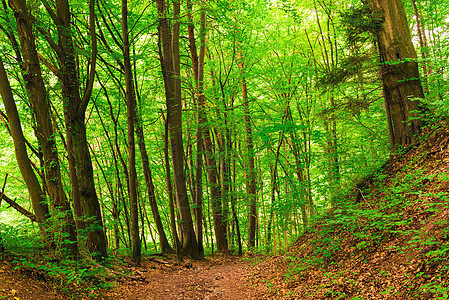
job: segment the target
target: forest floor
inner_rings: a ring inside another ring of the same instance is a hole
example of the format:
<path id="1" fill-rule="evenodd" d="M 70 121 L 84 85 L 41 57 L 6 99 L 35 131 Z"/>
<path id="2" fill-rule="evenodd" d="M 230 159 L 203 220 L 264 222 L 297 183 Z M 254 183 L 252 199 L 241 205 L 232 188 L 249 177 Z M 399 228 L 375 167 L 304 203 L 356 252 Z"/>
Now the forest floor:
<path id="1" fill-rule="evenodd" d="M 148 260 L 144 260 L 140 267 L 120 266 L 123 272 L 129 274 L 116 281 L 113 288 L 101 291 L 94 291 L 90 294 L 85 291 L 79 294 L 75 290 L 71 296 L 69 292 L 61 292 L 61 287 L 51 281 L 32 273 L 29 269 L 14 270 L 14 265 L 4 259 L 0 259 L 0 299 L 27 300 L 78 299 L 153 299 L 167 300 L 176 299 L 214 299 L 218 300 L 225 299 L 263 299 L 268 289 L 264 283 L 254 279 L 255 270 L 259 269 L 255 265 L 268 257 L 258 255 L 244 258 L 224 256 L 211 257 L 198 261 L 186 260 L 182 263 L 178 263 L 174 260 L 163 260 L 169 264 L 163 264 Z"/>
<path id="2" fill-rule="evenodd" d="M 444 125 L 427 130 L 426 137 L 402 153 L 393 155 L 390 160 L 381 170 L 357 183 L 352 191 L 339 196 L 341 202 L 314 223 L 309 230 L 300 237 L 287 253 L 277 256 L 264 256 L 249 253 L 242 258 L 217 255 L 201 261 L 187 261 L 178 264 L 174 259 L 157 258 L 169 264 L 158 263 L 146 256 L 141 267 L 136 268 L 124 263 L 115 264 L 115 269 L 125 275 L 115 279 L 113 287 L 106 290 L 78 291 L 75 285 L 62 291 L 61 285 L 27 268 L 14 269 L 15 264 L 5 255 L 0 255 L 0 299 L 153 299 L 354 299 L 449 299 L 449 128 Z"/>
<path id="3" fill-rule="evenodd" d="M 191 261 L 187 260 L 178 265 L 162 265 L 149 261 L 143 263 L 142 267 L 132 272 L 139 275 L 145 281 L 127 281 L 123 284 L 118 286 L 106 295 L 113 299 L 159 299 L 163 300 L 182 299 L 213 299 L 217 300 L 224 299 L 257 299 L 263 294 L 266 289 L 265 285 L 261 286 L 252 281 L 253 277 L 253 266 L 265 257 L 259 256 L 253 259 L 247 259 L 243 258 L 218 256 L 200 261 Z"/>

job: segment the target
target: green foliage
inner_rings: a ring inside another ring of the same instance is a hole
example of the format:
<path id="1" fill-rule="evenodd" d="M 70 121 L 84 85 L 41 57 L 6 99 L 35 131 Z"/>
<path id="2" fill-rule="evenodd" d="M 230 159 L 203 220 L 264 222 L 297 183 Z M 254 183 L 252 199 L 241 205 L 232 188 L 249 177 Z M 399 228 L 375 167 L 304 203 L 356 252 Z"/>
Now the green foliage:
<path id="1" fill-rule="evenodd" d="M 369 42 L 373 42 L 375 39 L 375 34 L 382 24 L 383 20 L 382 12 L 378 11 L 372 11 L 368 5 L 369 4 L 361 4 L 363 5 L 352 6 L 346 10 L 341 12 L 341 22 L 345 30 L 346 35 L 347 43 L 352 46 L 357 46 L 364 43 Z"/>

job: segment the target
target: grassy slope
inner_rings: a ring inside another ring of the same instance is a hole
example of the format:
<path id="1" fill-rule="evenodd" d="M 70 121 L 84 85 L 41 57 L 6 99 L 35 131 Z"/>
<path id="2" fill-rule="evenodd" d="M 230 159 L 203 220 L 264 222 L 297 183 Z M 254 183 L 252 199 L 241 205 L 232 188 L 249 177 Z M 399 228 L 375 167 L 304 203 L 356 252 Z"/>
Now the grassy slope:
<path id="1" fill-rule="evenodd" d="M 266 298 L 323 299 L 447 299 L 449 291 L 448 272 L 449 264 L 446 260 L 449 253 L 448 226 L 449 206 L 449 129 L 446 125 L 441 125 L 437 128 L 429 130 L 422 140 L 404 153 L 392 156 L 384 168 L 358 184 L 351 194 L 337 197 L 338 206 L 316 221 L 316 225 L 298 239 L 286 256 L 278 257 L 259 269 L 273 269 L 269 278 L 263 278 L 266 271 L 254 276 L 255 282 L 267 282 L 272 288 L 272 294 Z"/>

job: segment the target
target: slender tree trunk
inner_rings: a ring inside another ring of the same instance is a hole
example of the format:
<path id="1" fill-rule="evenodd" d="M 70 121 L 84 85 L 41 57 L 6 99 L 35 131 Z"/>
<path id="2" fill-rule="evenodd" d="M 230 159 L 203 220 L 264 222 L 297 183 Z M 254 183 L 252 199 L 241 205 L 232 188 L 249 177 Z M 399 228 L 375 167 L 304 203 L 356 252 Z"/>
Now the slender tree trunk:
<path id="1" fill-rule="evenodd" d="M 140 265 L 141 257 L 141 243 L 139 235 L 139 219 L 137 193 L 137 178 L 136 165 L 135 148 L 134 125 L 136 117 L 136 101 L 133 83 L 130 57 L 128 27 L 128 8 L 127 0 L 122 0 L 122 29 L 123 51 L 125 82 L 126 92 L 127 114 L 127 128 L 129 164 L 129 198 L 131 217 L 131 229 L 132 251 L 132 260 L 136 265 Z"/>
<path id="2" fill-rule="evenodd" d="M 142 160 L 143 169 L 146 186 L 147 186 L 149 201 L 152 212 L 153 219 L 156 225 L 159 236 L 161 251 L 165 253 L 172 253 L 173 249 L 170 245 L 167 239 L 162 222 L 159 211 L 156 199 L 152 173 L 149 164 L 149 160 L 145 144 L 144 135 L 142 124 L 140 119 L 136 125 L 136 132 L 138 139 L 138 143 Z"/>
<path id="3" fill-rule="evenodd" d="M 425 31 L 422 24 L 421 23 L 421 19 L 416 1 L 417 0 L 412 0 L 416 21 L 416 25 L 419 39 L 419 42 L 421 50 L 421 57 L 423 60 L 422 66 L 423 74 L 424 74 L 423 81 L 425 88 L 426 92 L 429 93 L 429 87 L 427 83 L 427 79 L 425 76 L 430 74 L 430 69 L 428 69 L 426 60 L 427 56 L 427 44 L 424 32 L 426 32 Z"/>
<path id="4" fill-rule="evenodd" d="M 256 181 L 255 164 L 253 140 L 252 134 L 251 117 L 250 113 L 248 95 L 246 81 L 245 77 L 243 60 L 239 52 L 239 66 L 241 74 L 241 85 L 243 101 L 243 105 L 245 112 L 245 118 L 244 116 L 245 124 L 246 141 L 247 153 L 247 162 L 245 178 L 246 178 L 246 192 L 248 196 L 250 208 L 249 213 L 249 230 L 248 243 L 249 247 L 254 248 L 256 244 L 257 207 L 256 206 Z"/>
<path id="5" fill-rule="evenodd" d="M 169 149 L 169 141 L 168 122 L 164 117 L 164 157 L 166 176 L 166 182 L 168 195 L 169 199 L 170 219 L 170 224 L 174 246 L 175 246 L 177 256 L 179 260 L 182 260 L 181 246 L 177 231 L 176 222 L 176 216 L 174 204 L 173 193 L 173 189 L 172 185 L 170 168 Z"/>
<path id="6" fill-rule="evenodd" d="M 214 229 L 217 246 L 218 251 L 222 251 L 227 252 L 228 248 L 226 234 L 226 227 L 224 227 L 221 197 L 221 192 L 216 163 L 209 129 L 206 126 L 204 133 L 204 153 L 206 160 L 207 170 L 210 187 L 210 199 L 212 211 L 214 222 Z"/>
<path id="7" fill-rule="evenodd" d="M 196 144 L 197 148 L 196 163 L 196 177 L 194 199 L 195 207 L 194 211 L 196 236 L 199 248 L 200 255 L 204 255 L 203 238 L 203 226 L 202 222 L 203 216 L 203 194 L 202 181 L 203 159 L 203 129 L 205 121 L 204 116 L 204 99 L 203 90 L 204 68 L 205 44 L 206 27 L 205 18 L 205 12 L 203 8 L 201 12 L 200 43 L 200 49 L 199 58 L 198 56 L 194 31 L 194 25 L 191 14 L 192 14 L 192 10 L 191 1 L 187 0 L 187 14 L 189 23 L 188 28 L 189 43 L 191 55 L 192 65 L 196 86 L 196 91 L 197 101 L 196 105 L 197 109 L 197 130 L 196 134 L 197 140 Z"/>
<path id="8" fill-rule="evenodd" d="M 181 232 L 183 239 L 182 252 L 194 259 L 200 258 L 195 232 L 193 226 L 193 222 L 190 210 L 190 206 L 187 193 L 186 180 L 184 172 L 182 128 L 182 119 L 181 100 L 179 75 L 179 19 L 179 2 L 174 2 L 174 18 L 173 35 L 170 31 L 168 11 L 166 4 L 164 0 L 157 0 L 157 5 L 159 17 L 159 25 L 158 30 L 162 45 L 162 51 L 161 64 L 165 87 L 167 112 L 167 118 L 174 177 L 175 179 L 176 198 L 181 220 Z"/>
<path id="9" fill-rule="evenodd" d="M 0 90 L 1 96 L 9 122 L 11 134 L 14 144 L 17 163 L 29 192 L 37 222 L 39 223 L 42 235 L 47 238 L 48 243 L 49 242 L 44 224 L 49 215 L 48 207 L 45 203 L 44 195 L 38 180 L 31 165 L 27 152 L 25 139 L 23 135 L 21 124 L 19 116 L 12 92 L 1 57 L 0 58 Z"/>

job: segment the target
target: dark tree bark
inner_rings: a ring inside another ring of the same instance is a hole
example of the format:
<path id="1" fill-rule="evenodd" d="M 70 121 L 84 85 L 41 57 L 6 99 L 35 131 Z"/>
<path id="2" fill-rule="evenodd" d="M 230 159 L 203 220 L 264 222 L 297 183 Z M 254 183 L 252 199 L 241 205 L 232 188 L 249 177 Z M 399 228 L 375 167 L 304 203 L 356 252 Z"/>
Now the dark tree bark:
<path id="1" fill-rule="evenodd" d="M 184 151 L 182 135 L 182 112 L 180 88 L 179 69 L 179 2 L 175 1 L 173 6 L 174 10 L 173 35 L 170 30 L 169 21 L 168 8 L 164 0 L 156 0 L 159 18 L 159 36 L 161 40 L 163 56 L 161 58 L 161 64 L 164 81 L 166 97 L 167 117 L 169 135 L 171 152 L 175 182 L 176 198 L 181 220 L 182 248 L 182 252 L 194 259 L 200 258 L 196 236 L 194 231 L 193 224 L 187 192 L 186 180 L 184 172 L 184 163 L 183 161 Z"/>
<path id="2" fill-rule="evenodd" d="M 177 256 L 179 260 L 182 260 L 181 246 L 177 231 L 176 222 L 176 218 L 173 195 L 173 188 L 172 184 L 170 168 L 169 147 L 169 137 L 168 122 L 164 117 L 164 157 L 166 176 L 166 182 L 168 195 L 169 199 L 170 221 L 170 225 L 172 233 L 174 248 L 175 246 Z"/>
<path id="3" fill-rule="evenodd" d="M 141 257 L 141 243 L 139 235 L 139 220 L 137 197 L 137 176 L 136 165 L 135 148 L 134 125 L 136 117 L 136 101 L 133 83 L 131 63 L 130 58 L 128 26 L 128 11 L 127 0 L 122 0 L 122 18 L 121 23 L 122 29 L 123 51 L 125 81 L 127 112 L 127 133 L 128 143 L 129 185 L 129 198 L 131 217 L 131 229 L 132 251 L 132 260 L 136 265 L 140 265 Z"/>
<path id="4" fill-rule="evenodd" d="M 50 107 L 45 86 L 43 80 L 33 32 L 26 3 L 24 0 L 10 0 L 10 4 L 15 16 L 23 60 L 21 67 L 25 85 L 37 124 L 35 129 L 38 141 L 42 151 L 45 175 L 45 182 L 51 205 L 55 209 L 64 216 L 61 230 L 67 234 L 69 242 L 65 245 L 69 251 L 71 256 L 78 257 L 78 249 L 73 216 L 63 188 L 58 153 L 51 120 Z"/>
<path id="5" fill-rule="evenodd" d="M 66 130 L 66 137 L 70 176 L 72 187 L 72 194 L 75 216 L 78 220 L 77 226 L 87 229 L 87 244 L 89 252 L 95 253 L 101 257 L 107 257 L 107 245 L 99 202 L 95 187 L 92 162 L 87 140 L 85 117 L 85 113 L 91 96 L 95 72 L 97 48 L 96 42 L 95 25 L 94 0 L 90 0 L 89 6 L 90 32 L 92 43 L 92 58 L 90 62 L 89 79 L 82 98 L 81 96 L 74 45 L 71 34 L 71 15 L 68 0 L 56 0 L 56 14 L 46 2 L 43 2 L 57 28 L 58 36 L 58 46 L 54 48 L 57 54 L 60 67 L 59 73 L 62 84 L 62 95 L 64 103 L 64 114 Z"/>
<path id="6" fill-rule="evenodd" d="M 196 90 L 197 101 L 196 105 L 197 109 L 197 130 L 196 134 L 197 140 L 196 144 L 197 148 L 196 162 L 195 187 L 194 199 L 195 207 L 194 211 L 196 235 L 200 254 L 204 255 L 203 238 L 203 226 L 202 222 L 203 216 L 203 190 L 202 186 L 203 156 L 203 146 L 204 102 L 203 87 L 204 67 L 205 45 L 205 13 L 202 9 L 201 16 L 200 39 L 200 52 L 198 56 L 194 31 L 194 25 L 192 17 L 192 8 L 191 1 L 187 1 L 187 14 L 189 23 L 188 28 L 189 43 L 191 55 L 192 65 L 197 91 Z"/>
<path id="7" fill-rule="evenodd" d="M 390 133 L 390 139 L 392 147 L 406 146 L 410 144 L 415 140 L 415 136 L 420 132 L 420 128 L 423 124 L 416 112 L 421 110 L 419 105 L 420 101 L 410 98 L 424 98 L 417 62 L 413 61 L 417 57 L 415 49 L 412 43 L 406 16 L 403 5 L 401 0 L 365 0 L 372 10 L 375 17 L 383 19 L 383 23 L 376 33 L 381 65 L 381 75 L 384 95 Z"/>
<path id="8" fill-rule="evenodd" d="M 243 102 L 245 126 L 246 139 L 247 155 L 247 162 L 245 178 L 246 178 L 246 192 L 248 196 L 250 209 L 249 212 L 249 220 L 248 243 L 249 247 L 254 248 L 256 245 L 256 226 L 257 220 L 256 181 L 255 164 L 253 140 L 252 134 L 251 117 L 249 106 L 248 94 L 245 76 L 243 59 L 240 52 L 239 55 L 239 66 L 241 74 L 241 85 Z"/>
<path id="9" fill-rule="evenodd" d="M 23 134 L 19 116 L 9 81 L 7 77 L 2 58 L 0 56 L 0 92 L 9 122 L 11 135 L 13 139 L 17 163 L 30 195 L 37 222 L 39 223 L 42 235 L 47 238 L 46 228 L 44 226 L 44 222 L 47 220 L 49 212 L 48 207 L 45 203 L 44 195 L 39 182 L 34 172 L 29 159 L 26 148 L 26 142 Z"/>
<path id="10" fill-rule="evenodd" d="M 226 235 L 226 229 L 225 225 L 223 221 L 223 211 L 221 197 L 221 191 L 214 151 L 213 152 L 213 147 L 209 129 L 208 126 L 205 126 L 204 137 L 204 154 L 206 161 L 207 170 L 210 187 L 210 200 L 212 211 L 213 218 L 214 222 L 214 229 L 218 252 L 219 251 L 228 252 L 228 247 Z"/>

